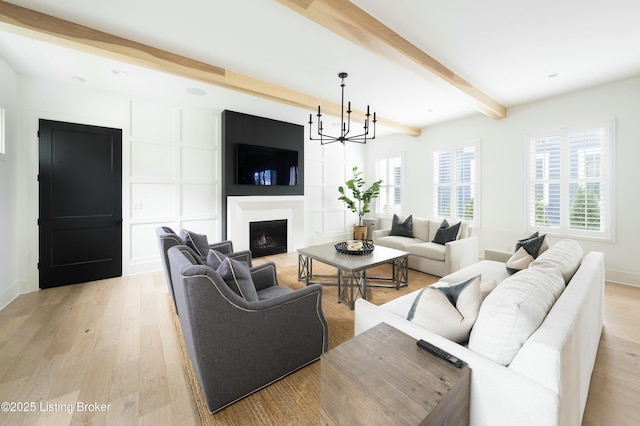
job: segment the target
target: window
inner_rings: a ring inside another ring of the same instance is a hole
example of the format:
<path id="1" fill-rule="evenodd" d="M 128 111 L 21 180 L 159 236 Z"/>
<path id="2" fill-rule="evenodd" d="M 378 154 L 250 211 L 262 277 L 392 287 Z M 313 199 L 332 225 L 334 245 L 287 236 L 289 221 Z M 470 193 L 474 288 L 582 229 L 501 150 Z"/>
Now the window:
<path id="1" fill-rule="evenodd" d="M 614 125 L 612 120 L 606 122 L 585 126 L 559 129 L 551 131 L 531 133 L 527 136 L 528 170 L 527 179 L 527 214 L 529 230 L 533 230 L 565 236 L 606 239 L 610 241 L 613 237 L 613 181 L 612 177 L 613 165 Z"/>
<path id="2" fill-rule="evenodd" d="M 376 180 L 381 179 L 380 194 L 376 201 L 376 213 L 383 215 L 401 214 L 402 208 L 403 170 L 402 161 L 402 157 L 392 157 L 394 158 L 382 159 L 377 162 L 376 171 Z"/>
<path id="3" fill-rule="evenodd" d="M 434 217 L 448 218 L 468 221 L 477 224 L 479 220 L 478 186 L 479 182 L 479 150 L 480 142 L 476 141 L 469 144 L 443 147 L 434 151 L 434 162 L 433 166 L 434 174 Z"/>

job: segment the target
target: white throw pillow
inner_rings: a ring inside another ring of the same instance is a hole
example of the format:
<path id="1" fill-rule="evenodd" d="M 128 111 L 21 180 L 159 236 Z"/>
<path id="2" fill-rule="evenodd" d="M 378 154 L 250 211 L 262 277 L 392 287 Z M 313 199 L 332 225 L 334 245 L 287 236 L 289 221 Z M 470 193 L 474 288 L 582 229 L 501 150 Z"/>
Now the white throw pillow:
<path id="1" fill-rule="evenodd" d="M 464 282 L 452 285 L 435 286 L 427 286 L 417 296 L 409 312 L 407 319 L 450 340 L 460 343 L 466 342 L 469 337 L 469 333 L 477 317 L 482 302 L 481 283 L 481 276 L 479 275 Z"/>
<path id="2" fill-rule="evenodd" d="M 541 266 L 534 269 L 530 268 L 519 272 L 506 279 L 489 294 L 482 304 L 475 325 L 471 331 L 468 345 L 470 349 L 502 365 L 509 365 L 524 343 L 540 325 L 555 302 L 565 288 L 564 281 L 558 267 Z"/>
<path id="3" fill-rule="evenodd" d="M 527 269 L 534 260 L 533 256 L 532 256 L 526 251 L 524 247 L 521 247 L 507 260 L 506 265 L 507 269 L 513 271 L 518 271 L 522 270 Z"/>

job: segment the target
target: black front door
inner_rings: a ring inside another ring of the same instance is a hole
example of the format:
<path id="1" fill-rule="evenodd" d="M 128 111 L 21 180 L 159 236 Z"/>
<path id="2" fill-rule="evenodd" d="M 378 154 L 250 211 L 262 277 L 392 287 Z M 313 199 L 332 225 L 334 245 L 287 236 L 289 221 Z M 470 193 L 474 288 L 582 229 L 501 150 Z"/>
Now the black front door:
<path id="1" fill-rule="evenodd" d="M 40 120 L 39 133 L 39 281 L 40 289 L 119 276 L 122 272 L 122 130 L 44 120 Z"/>

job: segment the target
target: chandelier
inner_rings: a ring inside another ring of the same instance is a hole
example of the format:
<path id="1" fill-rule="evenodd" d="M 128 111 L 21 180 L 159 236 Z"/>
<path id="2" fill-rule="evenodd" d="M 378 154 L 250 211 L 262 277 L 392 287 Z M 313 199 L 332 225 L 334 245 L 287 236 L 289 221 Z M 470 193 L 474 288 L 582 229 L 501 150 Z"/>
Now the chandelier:
<path id="1" fill-rule="evenodd" d="M 369 140 L 375 139 L 376 114 L 374 111 L 372 121 L 373 123 L 372 136 L 369 138 L 370 120 L 371 115 L 369 111 L 369 106 L 367 106 L 367 111 L 365 115 L 364 128 L 364 132 L 353 136 L 349 136 L 350 128 L 351 103 L 348 101 L 347 114 L 347 119 L 345 123 L 344 95 L 345 79 L 349 75 L 345 72 L 342 72 L 337 75 L 342 80 L 341 85 L 342 94 L 341 111 L 340 136 L 334 136 L 324 133 L 321 110 L 319 105 L 317 115 L 318 119 L 317 128 L 317 134 L 319 137 L 313 138 L 313 121 L 311 113 L 309 118 L 310 132 L 310 140 L 319 140 L 322 145 L 328 144 L 336 142 L 340 142 L 344 145 L 345 142 L 349 142 L 365 144 Z"/>

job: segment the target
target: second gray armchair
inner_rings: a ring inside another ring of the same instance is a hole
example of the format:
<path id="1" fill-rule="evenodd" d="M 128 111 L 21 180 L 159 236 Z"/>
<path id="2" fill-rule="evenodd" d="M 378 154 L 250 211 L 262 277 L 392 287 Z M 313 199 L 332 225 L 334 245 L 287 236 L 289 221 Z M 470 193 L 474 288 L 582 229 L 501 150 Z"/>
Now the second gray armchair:
<path id="1" fill-rule="evenodd" d="M 200 265 L 192 250 L 185 246 L 177 246 L 169 249 L 168 254 L 185 345 L 192 365 L 202 389 L 209 411 L 216 412 L 260 389 L 317 360 L 328 348 L 328 326 L 322 310 L 322 285 L 314 284 L 295 290 L 277 285 L 275 263 L 249 268 L 234 260 L 226 259 L 217 270 L 207 265 Z"/>

